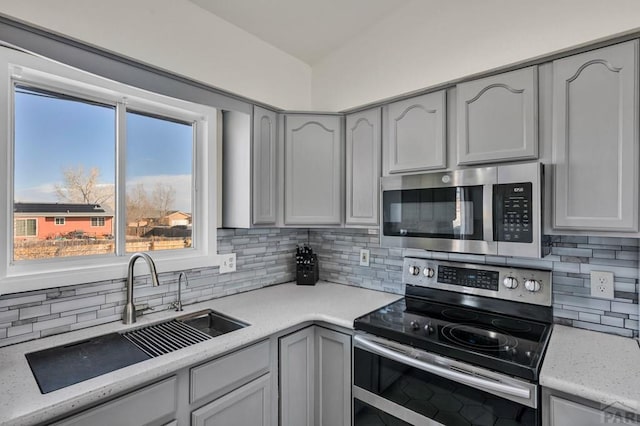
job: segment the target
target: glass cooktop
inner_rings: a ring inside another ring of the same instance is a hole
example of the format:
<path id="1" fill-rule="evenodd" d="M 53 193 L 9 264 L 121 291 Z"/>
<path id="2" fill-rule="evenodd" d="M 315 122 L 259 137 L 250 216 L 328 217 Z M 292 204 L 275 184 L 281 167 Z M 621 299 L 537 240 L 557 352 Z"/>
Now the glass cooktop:
<path id="1" fill-rule="evenodd" d="M 551 325 L 546 323 L 511 317 L 482 310 L 446 304 L 407 296 L 407 297 L 356 319 L 354 323 L 355 330 L 360 330 L 444 356 L 474 364 L 497 371 L 536 381 L 550 330 Z"/>

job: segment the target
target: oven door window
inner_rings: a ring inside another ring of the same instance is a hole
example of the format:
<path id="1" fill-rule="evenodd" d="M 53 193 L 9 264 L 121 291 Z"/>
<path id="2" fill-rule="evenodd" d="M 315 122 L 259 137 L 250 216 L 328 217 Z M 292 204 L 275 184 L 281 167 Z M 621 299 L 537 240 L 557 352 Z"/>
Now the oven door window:
<path id="1" fill-rule="evenodd" d="M 483 240 L 483 186 L 468 186 L 466 187 L 456 187 L 404 190 L 389 190 L 383 192 L 383 229 L 384 235 L 393 236 L 466 240 Z"/>
<path id="2" fill-rule="evenodd" d="M 354 348 L 354 385 L 416 413 L 447 426 L 462 426 L 475 425 L 480 426 L 509 425 L 520 425 L 533 426 L 539 424 L 539 415 L 536 409 L 491 394 L 386 358 L 358 348 Z M 355 425 L 366 424 L 357 422 L 359 414 L 354 408 Z"/>

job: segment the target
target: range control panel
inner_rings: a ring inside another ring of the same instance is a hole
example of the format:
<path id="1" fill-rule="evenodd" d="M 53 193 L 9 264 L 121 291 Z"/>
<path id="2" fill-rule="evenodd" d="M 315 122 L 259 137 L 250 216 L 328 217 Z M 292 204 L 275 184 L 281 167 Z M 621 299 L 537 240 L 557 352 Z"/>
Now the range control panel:
<path id="1" fill-rule="evenodd" d="M 404 261 L 403 280 L 405 284 L 501 299 L 547 306 L 551 306 L 552 294 L 551 271 L 502 266 L 462 263 L 410 257 L 406 257 Z"/>

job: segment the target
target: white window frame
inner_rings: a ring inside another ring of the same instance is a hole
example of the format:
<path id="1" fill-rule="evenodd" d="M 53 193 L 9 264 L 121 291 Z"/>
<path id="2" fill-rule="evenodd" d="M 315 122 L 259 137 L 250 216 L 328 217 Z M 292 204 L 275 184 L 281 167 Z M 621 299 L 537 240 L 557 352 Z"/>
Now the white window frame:
<path id="1" fill-rule="evenodd" d="M 66 218 L 64 217 L 54 217 L 54 225 L 57 226 L 62 226 L 66 225 Z"/>
<path id="2" fill-rule="evenodd" d="M 106 222 L 105 218 L 103 217 L 92 217 L 90 218 L 91 222 L 90 226 L 93 227 L 104 227 Z M 94 224 L 94 222 L 95 220 L 96 224 Z M 100 223 L 101 221 L 101 225 Z"/>
<path id="3" fill-rule="evenodd" d="M 0 247 L 0 294 L 12 293 L 107 280 L 125 278 L 130 254 L 125 251 L 126 206 L 124 163 L 125 159 L 126 129 L 120 124 L 127 109 L 119 107 L 116 119 L 116 218 L 115 231 L 117 246 L 115 255 L 90 256 L 20 261 L 12 261 L 14 222 L 13 205 L 14 195 L 13 105 L 14 83 L 30 85 L 87 99 L 127 106 L 131 109 L 194 123 L 192 200 L 194 204 L 193 219 L 194 227 L 193 248 L 149 252 L 159 273 L 205 267 L 219 266 L 220 262 L 216 247 L 217 201 L 217 188 L 216 180 L 218 135 L 217 110 L 211 107 L 156 94 L 97 76 L 39 57 L 0 46 L 0 128 L 7 130 L 0 135 L 0 169 L 5 176 L 5 195 L 0 197 L 0 226 L 4 226 L 6 235 L 12 235 Z M 138 261 L 137 274 L 149 273 L 147 267 Z"/>
<path id="4" fill-rule="evenodd" d="M 34 221 L 35 223 L 35 231 L 34 235 L 21 235 L 18 237 L 30 239 L 35 238 L 38 236 L 38 220 L 37 218 L 33 218 L 17 217 L 19 218 L 15 218 L 14 226 L 14 230 L 12 234 L 14 239 L 16 237 L 15 226 L 15 222 L 22 221 L 26 222 L 29 221 Z M 28 226 L 27 228 L 24 229 L 28 229 Z"/>

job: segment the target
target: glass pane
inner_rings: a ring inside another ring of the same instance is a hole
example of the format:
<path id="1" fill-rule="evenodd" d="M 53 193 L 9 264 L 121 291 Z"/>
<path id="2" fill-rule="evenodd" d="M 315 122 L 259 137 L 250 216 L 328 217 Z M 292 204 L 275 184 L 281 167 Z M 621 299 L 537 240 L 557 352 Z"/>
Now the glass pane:
<path id="1" fill-rule="evenodd" d="M 14 219 L 13 260 L 22 260 L 115 253 L 113 237 L 114 232 L 115 144 L 115 108 L 62 94 L 23 86 L 15 86 L 14 91 L 15 100 L 14 137 L 15 154 L 13 215 Z M 105 220 L 102 227 L 91 227 L 91 218 L 98 216 Z M 65 219 L 61 220 L 55 218 L 63 215 Z"/>
<path id="2" fill-rule="evenodd" d="M 193 201 L 192 197 L 194 128 L 192 124 L 130 111 L 127 115 L 126 178 L 126 251 L 130 252 L 175 249 L 183 249 L 192 247 L 192 221 Z"/>

